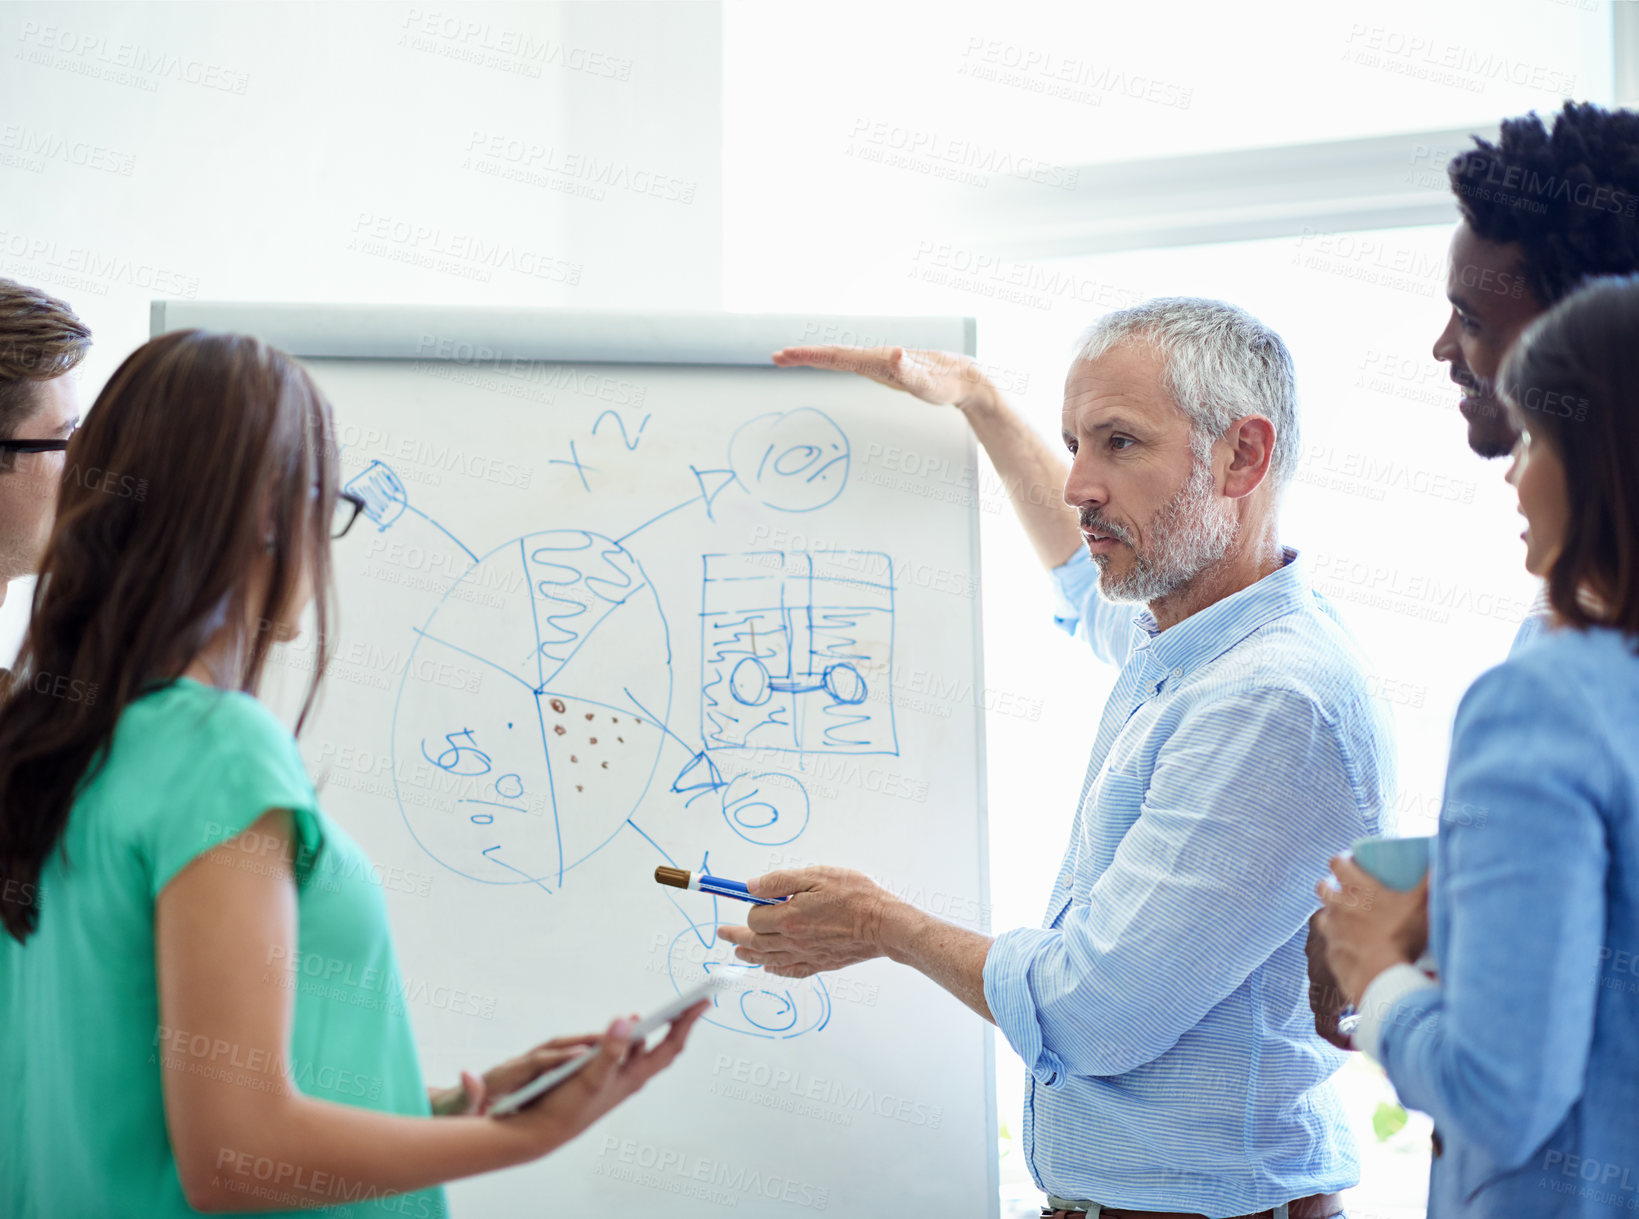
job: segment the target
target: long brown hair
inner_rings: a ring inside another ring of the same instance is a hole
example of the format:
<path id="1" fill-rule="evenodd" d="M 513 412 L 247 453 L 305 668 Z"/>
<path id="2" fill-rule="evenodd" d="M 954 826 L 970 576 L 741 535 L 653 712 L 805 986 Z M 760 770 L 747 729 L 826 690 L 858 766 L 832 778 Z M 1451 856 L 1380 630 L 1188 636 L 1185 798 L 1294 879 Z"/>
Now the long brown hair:
<path id="1" fill-rule="evenodd" d="M 1559 618 L 1579 629 L 1599 625 L 1618 628 L 1639 642 L 1639 275 L 1595 278 L 1531 323 L 1516 341 L 1503 362 L 1498 381 L 1501 393 L 1534 442 L 1546 441 L 1563 464 L 1569 507 L 1565 538 L 1546 580 L 1549 601 Z"/>
<path id="2" fill-rule="evenodd" d="M 219 631 L 229 631 L 239 690 L 256 693 L 273 638 L 272 624 L 296 592 L 306 563 L 319 623 L 315 669 L 298 719 L 298 732 L 315 700 L 325 663 L 330 607 L 329 533 L 337 492 L 336 448 L 330 406 L 305 371 L 286 355 L 248 336 L 186 330 L 156 338 L 132 353 L 104 387 L 67 452 L 56 523 L 48 543 L 11 692 L 0 705 L 0 909 L 7 931 L 22 943 L 38 927 L 40 871 L 62 837 L 76 795 L 103 765 L 119 714 L 141 694 L 180 675 Z M 253 573 L 264 558 L 271 566 L 257 604 Z"/>

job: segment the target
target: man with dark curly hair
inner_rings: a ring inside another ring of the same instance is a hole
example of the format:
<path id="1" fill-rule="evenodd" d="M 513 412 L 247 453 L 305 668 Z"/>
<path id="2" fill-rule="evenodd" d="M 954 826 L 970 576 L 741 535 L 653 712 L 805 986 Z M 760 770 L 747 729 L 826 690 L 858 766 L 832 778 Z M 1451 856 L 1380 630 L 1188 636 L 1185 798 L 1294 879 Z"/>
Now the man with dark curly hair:
<path id="1" fill-rule="evenodd" d="M 1497 143 L 1475 137 L 1476 147 L 1453 158 L 1446 169 L 1462 215 L 1451 241 L 1447 293 L 1453 310 L 1432 351 L 1436 359 L 1450 365 L 1450 377 L 1465 391 L 1459 407 L 1467 422 L 1470 448 L 1486 459 L 1507 456 L 1518 438 L 1492 388 L 1503 355 L 1525 326 L 1592 276 L 1639 272 L 1639 114 L 1567 101 L 1549 129 L 1535 113 L 1503 121 Z"/>
<path id="2" fill-rule="evenodd" d="M 1450 365 L 1450 376 L 1465 392 L 1458 407 L 1468 423 L 1468 444 L 1481 458 L 1507 457 L 1519 438 L 1494 390 L 1494 381 L 1505 353 L 1527 325 L 1591 277 L 1639 272 L 1639 113 L 1567 101 L 1550 128 L 1534 113 L 1503 121 L 1496 144 L 1475 136 L 1475 147 L 1452 158 L 1446 170 L 1462 216 L 1451 240 L 1447 288 L 1452 314 L 1432 349 L 1436 359 Z M 1324 958 L 1325 941 L 1312 922 L 1308 944 L 1310 999 L 1319 1035 L 1343 1049 L 1353 1048 L 1351 1038 L 1338 1028 L 1347 1004 Z M 1541 597 L 1515 637 L 1513 652 L 1541 633 L 1550 614 Z M 1570 413 L 1576 406 L 1546 398 L 1526 408 Z"/>

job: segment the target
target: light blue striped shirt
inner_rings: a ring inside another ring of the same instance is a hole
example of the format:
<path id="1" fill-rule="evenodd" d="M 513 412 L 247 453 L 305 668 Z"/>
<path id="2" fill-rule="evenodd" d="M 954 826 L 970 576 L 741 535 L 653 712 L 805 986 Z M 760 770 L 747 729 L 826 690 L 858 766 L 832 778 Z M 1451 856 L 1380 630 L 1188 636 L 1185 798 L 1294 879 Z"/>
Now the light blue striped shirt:
<path id="1" fill-rule="evenodd" d="M 1331 855 L 1361 836 L 1385 832 L 1382 810 L 1393 807 L 1393 752 L 1387 716 L 1368 694 L 1365 667 L 1351 640 L 1288 550 L 1285 567 L 1162 632 L 1143 608 L 1109 603 L 1097 593 L 1097 570 L 1084 552 L 1055 572 L 1064 603 L 1056 619 L 1122 670 L 1105 707 L 1066 852 L 1042 927 L 998 935 L 983 970 L 986 998 L 999 1027 L 1029 1068 L 1022 1139 L 1036 1182 L 1050 1194 L 1114 1206 L 1237 1216 L 1357 1182 L 1359 1162 L 1329 1078 L 1346 1057 L 1317 1038 L 1308 1004 L 1304 943 L 1315 883 Z"/>

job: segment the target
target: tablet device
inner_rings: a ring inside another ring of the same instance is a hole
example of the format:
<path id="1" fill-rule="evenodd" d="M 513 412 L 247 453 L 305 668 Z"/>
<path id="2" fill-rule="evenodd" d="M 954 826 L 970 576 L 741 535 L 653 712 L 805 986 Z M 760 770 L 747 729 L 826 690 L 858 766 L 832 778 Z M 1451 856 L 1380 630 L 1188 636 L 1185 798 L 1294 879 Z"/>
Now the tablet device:
<path id="1" fill-rule="evenodd" d="M 575 1074 L 590 1062 L 597 1051 L 589 1050 L 574 1058 L 539 1075 L 523 1086 L 499 1099 L 488 1111 L 490 1116 L 505 1116 L 518 1110 Z M 733 987 L 733 983 L 720 976 L 711 976 L 706 982 L 679 996 L 639 1022 L 632 1030 L 632 1040 L 640 1042 L 653 1033 L 669 1025 L 695 1004 Z"/>

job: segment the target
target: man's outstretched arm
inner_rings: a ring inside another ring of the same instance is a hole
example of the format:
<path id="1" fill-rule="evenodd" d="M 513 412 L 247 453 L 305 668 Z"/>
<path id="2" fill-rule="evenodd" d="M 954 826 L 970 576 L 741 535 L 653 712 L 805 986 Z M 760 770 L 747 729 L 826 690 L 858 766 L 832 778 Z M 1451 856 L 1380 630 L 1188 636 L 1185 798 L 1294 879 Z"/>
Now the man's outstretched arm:
<path id="1" fill-rule="evenodd" d="M 1162 1055 L 1302 929 L 1312 904 L 1306 880 L 1319 860 L 1366 832 L 1338 740 L 1320 710 L 1303 691 L 1259 688 L 1216 700 L 1190 713 L 1174 733 L 1147 785 L 1137 817 L 1111 864 L 1053 928 L 1014 929 L 992 939 L 917 913 L 858 873 L 824 867 L 772 874 L 751 883 L 757 896 L 793 896 L 789 902 L 753 910 L 748 927 L 719 929 L 743 959 L 787 976 L 807 976 L 884 955 L 912 965 L 998 1025 L 1031 1070 L 1043 1077 L 1121 1074 Z"/>
<path id="2" fill-rule="evenodd" d="M 782 367 L 802 366 L 853 372 L 936 405 L 952 405 L 961 411 L 998 473 L 1042 563 L 1051 571 L 1073 557 L 1083 544 L 1076 513 L 1062 499 L 1069 466 L 1064 454 L 1041 437 L 1005 399 L 972 358 L 960 354 L 893 347 L 870 348 L 834 345 L 786 348 L 774 354 L 774 363 Z"/>
<path id="3" fill-rule="evenodd" d="M 949 923 L 895 898 L 864 874 L 841 868 L 815 867 L 769 873 L 748 883 L 754 895 L 766 897 L 796 896 L 796 900 L 776 906 L 758 906 L 749 913 L 747 926 L 725 926 L 718 929 L 723 939 L 737 946 L 737 957 L 779 976 L 805 977 L 883 956 L 922 972 L 986 1020 L 994 1021 L 984 994 L 984 968 L 992 937 Z"/>

